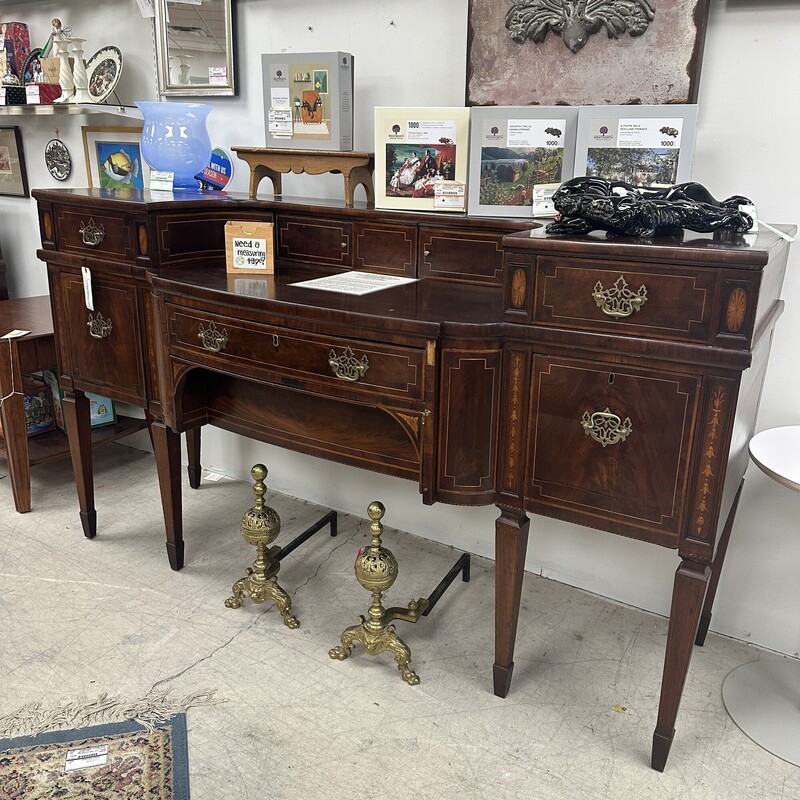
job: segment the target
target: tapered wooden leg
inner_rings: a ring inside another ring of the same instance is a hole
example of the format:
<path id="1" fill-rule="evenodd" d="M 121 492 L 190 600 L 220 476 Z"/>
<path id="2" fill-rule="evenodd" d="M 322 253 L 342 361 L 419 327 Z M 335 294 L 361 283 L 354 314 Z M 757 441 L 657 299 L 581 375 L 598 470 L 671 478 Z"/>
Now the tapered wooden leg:
<path id="1" fill-rule="evenodd" d="M 14 357 L 17 353 L 16 343 L 10 339 L 2 342 L 0 353 L 0 398 L 4 398 L 0 404 L 0 416 L 5 444 L 7 464 L 16 510 L 21 513 L 29 512 L 31 507 L 30 471 L 26 421 L 24 407 L 23 383 L 19 357 Z"/>
<path id="2" fill-rule="evenodd" d="M 523 511 L 499 507 L 501 513 L 496 522 L 495 653 L 495 661 L 493 671 L 494 694 L 504 698 L 509 692 L 514 664 L 513 659 L 528 537 L 529 519 Z"/>
<path id="3" fill-rule="evenodd" d="M 96 512 L 94 504 L 93 469 L 91 437 L 90 404 L 84 393 L 80 391 L 66 391 L 62 403 L 74 476 L 79 502 L 80 516 L 84 534 L 88 538 L 93 538 L 97 533 Z"/>
<path id="4" fill-rule="evenodd" d="M 166 546 L 170 565 L 173 570 L 180 570 L 184 563 L 184 544 L 182 534 L 181 471 L 180 456 L 180 436 L 160 421 L 156 421 L 150 426 L 156 461 L 166 533 Z"/>
<path id="5" fill-rule="evenodd" d="M 199 488 L 201 481 L 200 449 L 201 445 L 201 427 L 200 426 L 186 430 L 186 439 L 188 463 L 187 469 L 190 487 L 194 489 Z"/>
<path id="6" fill-rule="evenodd" d="M 711 571 L 709 566 L 683 559 L 675 574 L 672 601 L 657 723 L 653 738 L 651 765 L 654 770 L 664 771 L 674 735 L 674 727 L 686 678 Z"/>
<path id="7" fill-rule="evenodd" d="M 711 568 L 711 575 L 695 642 L 699 646 L 704 645 L 712 616 L 712 609 L 728 545 L 744 483 L 742 480 L 717 545 L 717 548 Z"/>

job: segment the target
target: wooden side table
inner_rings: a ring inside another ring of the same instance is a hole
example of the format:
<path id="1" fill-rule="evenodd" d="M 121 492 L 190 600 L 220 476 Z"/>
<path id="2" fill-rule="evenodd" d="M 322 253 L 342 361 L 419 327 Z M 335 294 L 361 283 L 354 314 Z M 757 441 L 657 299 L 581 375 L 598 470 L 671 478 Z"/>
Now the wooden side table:
<path id="1" fill-rule="evenodd" d="M 368 204 L 373 205 L 375 199 L 373 182 L 374 162 L 374 154 L 365 152 L 329 151 L 265 148 L 233 147 L 239 158 L 245 161 L 250 167 L 249 197 L 255 200 L 260 182 L 266 177 L 271 179 L 275 196 L 282 195 L 282 175 L 287 173 L 316 175 L 328 173 L 343 174 L 345 203 L 348 208 L 353 206 L 355 189 L 359 185 L 363 185 L 366 192 Z"/>
<path id="2" fill-rule="evenodd" d="M 726 710 L 737 725 L 751 740 L 771 753 L 793 764 L 800 766 L 800 661 L 792 658 L 785 658 L 779 661 L 760 660 L 741 665 L 728 674 L 723 684 L 722 695 Z M 767 475 L 785 487 L 800 492 L 800 425 L 775 428 L 761 432 L 752 438 L 749 446 L 751 459 Z"/>
<path id="3" fill-rule="evenodd" d="M 0 301 L 0 337 L 16 328 L 31 331 L 25 337 L 0 340 L 0 415 L 3 431 L 1 454 L 6 458 L 16 508 L 18 512 L 26 512 L 31 510 L 31 498 L 29 472 L 29 451 L 24 408 L 23 373 L 53 368 L 56 363 L 56 355 L 49 296 Z"/>
<path id="4" fill-rule="evenodd" d="M 0 456 L 6 459 L 16 510 L 21 513 L 31 511 L 30 466 L 69 456 L 68 436 L 58 430 L 28 438 L 24 411 L 23 374 L 54 368 L 57 362 L 50 299 L 47 295 L 18 299 L 0 301 L 0 337 L 17 328 L 30 331 L 26 336 L 0 340 L 0 416 L 3 432 L 0 438 Z M 116 425 L 92 431 L 92 446 L 114 441 L 146 426 L 146 420 L 120 417 Z"/>

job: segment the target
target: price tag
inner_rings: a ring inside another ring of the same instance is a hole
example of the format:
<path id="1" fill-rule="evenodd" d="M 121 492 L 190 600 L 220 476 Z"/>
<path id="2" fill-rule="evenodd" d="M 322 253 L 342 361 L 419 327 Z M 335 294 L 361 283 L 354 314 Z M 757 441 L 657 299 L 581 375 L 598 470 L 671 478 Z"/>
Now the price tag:
<path id="1" fill-rule="evenodd" d="M 84 266 L 81 269 L 83 284 L 85 304 L 86 308 L 94 312 L 93 295 L 92 291 L 91 274 L 89 268 Z"/>
<path id="2" fill-rule="evenodd" d="M 208 66 L 208 81 L 210 85 L 227 85 L 228 81 L 227 72 L 227 66 Z"/>
<path id="3" fill-rule="evenodd" d="M 268 121 L 269 131 L 272 135 L 292 137 L 293 133 L 292 113 L 290 109 L 276 108 L 271 108 L 268 113 Z"/>
<path id="4" fill-rule="evenodd" d="M 0 88 L 0 106 L 4 106 L 6 103 L 6 89 L 1 87 Z"/>
<path id="5" fill-rule="evenodd" d="M 454 183 L 436 183 L 434 186 L 434 207 L 440 208 L 457 209 L 465 209 L 465 188 L 464 184 Z"/>
<path id="6" fill-rule="evenodd" d="M 71 750 L 67 751 L 65 762 L 64 772 L 67 773 L 77 770 L 106 765 L 108 760 L 108 753 L 109 749 L 108 745 L 97 746 Z"/>
<path id="7" fill-rule="evenodd" d="M 150 177 L 150 191 L 167 191 L 171 192 L 173 188 L 174 172 L 168 171 L 151 170 Z"/>
<path id="8" fill-rule="evenodd" d="M 25 86 L 26 98 L 26 103 L 30 105 L 41 104 L 40 93 L 40 89 L 38 84 L 28 84 Z"/>

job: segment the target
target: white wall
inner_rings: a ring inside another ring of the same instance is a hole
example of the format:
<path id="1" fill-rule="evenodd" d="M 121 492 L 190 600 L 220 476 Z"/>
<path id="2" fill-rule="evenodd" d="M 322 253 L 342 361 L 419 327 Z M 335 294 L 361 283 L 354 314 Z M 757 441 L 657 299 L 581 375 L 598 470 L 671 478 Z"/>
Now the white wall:
<path id="1" fill-rule="evenodd" d="M 214 100 L 209 125 L 215 145 L 264 145 L 260 60 L 261 52 L 346 50 L 356 55 L 355 149 L 371 150 L 373 105 L 460 105 L 464 96 L 467 0 L 389 2 L 238 0 L 240 97 Z M 800 222 L 796 143 L 800 124 L 800 9 L 792 1 L 714 0 L 711 9 L 700 90 L 700 116 L 693 176 L 719 197 L 741 192 L 755 199 L 762 218 L 772 222 Z M 718 597 L 711 629 L 792 655 L 800 651 L 800 538 L 797 527 L 800 497 L 750 468 Z M 387 524 L 492 557 L 494 509 L 461 509 L 440 505 L 424 508 L 413 484 L 331 464 L 205 428 L 203 465 L 244 479 L 256 460 L 270 465 L 270 487 L 362 516 L 370 500 L 380 498 L 387 506 Z M 676 553 L 569 524 L 534 517 L 527 569 L 643 608 L 667 613 Z M 106 44 L 117 44 L 125 54 L 125 72 L 119 94 L 126 100 L 155 97 L 149 24 L 141 19 L 135 0 L 101 4 L 75 0 L 63 20 L 88 39 L 87 54 Z M 800 340 L 800 245 L 794 247 L 783 292 L 788 308 L 779 323 L 757 427 L 800 423 L 800 381 L 795 353 Z M 38 237 L 33 202 L 0 197 L 0 241 L 9 266 L 12 297 L 47 292 L 45 268 L 34 256 Z M 45 170 L 42 151 L 56 124 L 73 153 L 76 171 L 66 186 L 85 186 L 80 124 L 116 124 L 113 117 L 19 118 L 32 186 L 56 186 Z M 45 38 L 51 16 L 62 16 L 64 3 L 48 2 L 0 4 L 0 17 L 29 21 L 37 40 Z M 286 176 L 286 193 L 338 197 L 342 185 L 339 177 Z M 246 190 L 246 171 L 237 169 L 231 189 Z"/>

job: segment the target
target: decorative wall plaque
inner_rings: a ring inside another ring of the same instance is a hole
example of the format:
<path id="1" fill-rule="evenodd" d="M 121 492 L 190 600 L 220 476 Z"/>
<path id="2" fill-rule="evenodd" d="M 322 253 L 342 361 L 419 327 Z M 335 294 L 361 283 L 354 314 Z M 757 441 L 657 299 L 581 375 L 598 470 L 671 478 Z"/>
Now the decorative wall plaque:
<path id="1" fill-rule="evenodd" d="M 697 99 L 700 70 L 710 0 L 507 0 L 471 0 L 469 13 L 467 99 L 469 105 L 578 105 L 694 103 Z"/>
<path id="2" fill-rule="evenodd" d="M 72 165 L 71 156 L 67 147 L 60 139 L 52 139 L 45 145 L 45 160 L 48 171 L 56 180 L 63 181 L 67 179 L 71 173 Z"/>

